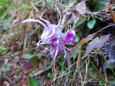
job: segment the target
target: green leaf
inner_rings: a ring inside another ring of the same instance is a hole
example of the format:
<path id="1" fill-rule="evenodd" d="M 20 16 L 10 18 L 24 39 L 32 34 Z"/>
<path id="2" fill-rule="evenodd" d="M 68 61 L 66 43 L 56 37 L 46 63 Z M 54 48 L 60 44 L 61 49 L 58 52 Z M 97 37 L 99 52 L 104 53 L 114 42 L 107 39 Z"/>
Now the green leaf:
<path id="1" fill-rule="evenodd" d="M 40 86 L 40 82 L 39 84 L 38 82 L 35 78 L 31 77 L 29 77 L 30 86 Z"/>
<path id="2" fill-rule="evenodd" d="M 96 19 L 92 19 L 88 21 L 87 25 L 89 29 L 93 29 L 95 25 L 96 21 Z"/>
<path id="3" fill-rule="evenodd" d="M 28 7 L 28 5 L 26 4 L 24 4 L 23 3 L 22 8 L 27 9 Z"/>
<path id="4" fill-rule="evenodd" d="M 0 17 L 3 16 L 3 15 L 5 11 L 4 10 L 0 8 Z"/>
<path id="5" fill-rule="evenodd" d="M 52 77 L 52 75 L 49 71 L 47 77 L 50 78 Z"/>
<path id="6" fill-rule="evenodd" d="M 75 42 L 78 42 L 80 39 L 79 34 L 77 32 Z"/>
<path id="7" fill-rule="evenodd" d="M 0 0 L 0 4 L 5 6 L 8 7 L 10 6 L 9 1 L 7 0 Z"/>
<path id="8" fill-rule="evenodd" d="M 75 28 L 76 28 L 80 25 L 84 23 L 87 19 L 88 18 L 84 18 L 82 19 L 75 24 Z"/>
<path id="9" fill-rule="evenodd" d="M 101 2 L 96 2 L 94 6 L 94 11 L 98 11 L 103 9 L 104 8 L 104 4 L 100 3 Z"/>
<path id="10" fill-rule="evenodd" d="M 93 4 L 94 8 L 93 10 L 95 11 L 99 11 L 103 9 L 106 3 L 110 2 L 110 0 L 93 0 L 92 6 Z"/>
<path id="11" fill-rule="evenodd" d="M 28 59 L 30 59 L 34 56 L 30 54 L 25 54 L 24 53 L 23 58 Z"/>

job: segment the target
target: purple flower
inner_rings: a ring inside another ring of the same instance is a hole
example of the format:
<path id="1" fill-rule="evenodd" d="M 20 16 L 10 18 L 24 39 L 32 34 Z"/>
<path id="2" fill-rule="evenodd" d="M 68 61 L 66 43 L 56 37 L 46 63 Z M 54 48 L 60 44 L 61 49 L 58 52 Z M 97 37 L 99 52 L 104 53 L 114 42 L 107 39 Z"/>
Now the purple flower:
<path id="1" fill-rule="evenodd" d="M 58 37 L 62 37 L 63 39 L 63 37 L 60 26 L 58 25 L 52 24 L 48 21 L 43 19 L 44 18 L 39 18 L 46 23 L 46 25 L 42 22 L 40 20 L 34 19 L 28 19 L 23 21 L 22 23 L 31 22 L 35 22 L 41 24 L 44 28 L 44 30 L 41 36 L 41 41 L 44 43 L 50 43 L 48 42 L 52 39 L 50 38 L 57 36 Z"/>
<path id="2" fill-rule="evenodd" d="M 24 70 L 27 71 L 31 69 L 32 67 L 32 66 L 29 62 L 25 62 L 23 66 Z"/>
<path id="3" fill-rule="evenodd" d="M 63 54 L 63 53 L 65 49 L 64 47 L 65 47 L 62 41 L 60 41 L 56 38 L 53 38 L 50 42 L 50 54 L 53 59 L 53 63 L 54 62 L 57 56 Z"/>
<path id="4" fill-rule="evenodd" d="M 67 58 L 69 56 L 67 52 L 70 51 L 72 51 L 66 47 L 65 46 L 64 44 L 66 43 L 75 44 L 75 32 L 72 30 L 68 30 L 65 37 L 64 36 L 62 32 L 61 33 L 61 29 L 59 25 L 52 24 L 48 21 L 41 18 L 40 18 L 41 20 L 45 22 L 46 23 L 41 22 L 40 20 L 32 19 L 28 19 L 23 21 L 23 23 L 28 22 L 36 22 L 42 25 L 44 28 L 43 32 L 41 36 L 41 40 L 37 43 L 37 48 L 39 48 L 39 46 L 46 44 L 48 44 L 50 47 L 50 51 L 49 49 L 50 55 L 53 59 L 53 63 L 54 62 L 57 56 L 63 54 L 64 52 L 64 55 L 65 53 L 64 58 Z"/>
<path id="5" fill-rule="evenodd" d="M 75 31 L 71 30 L 68 30 L 64 39 L 64 43 L 68 43 L 75 44 Z"/>

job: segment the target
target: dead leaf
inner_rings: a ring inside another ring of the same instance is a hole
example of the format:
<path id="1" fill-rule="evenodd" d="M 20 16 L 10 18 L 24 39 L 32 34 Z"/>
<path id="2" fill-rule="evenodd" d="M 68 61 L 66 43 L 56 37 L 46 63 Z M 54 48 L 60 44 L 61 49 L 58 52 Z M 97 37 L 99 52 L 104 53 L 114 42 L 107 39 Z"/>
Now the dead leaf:
<path id="1" fill-rule="evenodd" d="M 101 48 L 104 44 L 109 38 L 110 34 L 108 35 L 103 36 L 99 37 L 101 38 L 97 37 L 91 41 L 88 45 L 86 49 L 86 52 L 82 58 L 82 59 L 86 57 L 86 55 L 87 57 L 89 53 L 96 48 Z"/>
<path id="2" fill-rule="evenodd" d="M 91 34 L 89 35 L 85 38 L 81 40 L 78 44 L 78 46 L 81 46 L 89 41 L 93 39 L 94 35 L 95 34 Z"/>
<path id="3" fill-rule="evenodd" d="M 77 4 L 79 5 L 76 6 L 76 10 L 82 15 L 86 13 L 86 5 L 85 1 L 83 1 Z"/>

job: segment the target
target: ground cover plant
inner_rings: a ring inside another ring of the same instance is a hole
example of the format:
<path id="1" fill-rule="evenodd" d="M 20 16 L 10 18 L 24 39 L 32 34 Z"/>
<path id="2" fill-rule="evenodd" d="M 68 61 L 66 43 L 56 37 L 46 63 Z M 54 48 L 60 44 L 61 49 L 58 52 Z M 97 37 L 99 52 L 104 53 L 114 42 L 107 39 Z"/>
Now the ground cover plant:
<path id="1" fill-rule="evenodd" d="M 115 25 L 115 16 L 114 12 L 115 8 L 115 0 L 0 0 L 0 86 L 115 86 L 115 29 L 114 31 Z"/>

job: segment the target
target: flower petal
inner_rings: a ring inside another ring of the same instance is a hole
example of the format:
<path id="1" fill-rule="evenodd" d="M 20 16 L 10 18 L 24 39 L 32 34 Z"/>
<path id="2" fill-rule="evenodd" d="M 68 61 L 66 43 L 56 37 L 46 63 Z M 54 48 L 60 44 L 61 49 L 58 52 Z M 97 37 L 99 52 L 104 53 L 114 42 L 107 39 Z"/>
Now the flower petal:
<path id="1" fill-rule="evenodd" d="M 44 28 L 48 28 L 44 23 L 39 20 L 35 19 L 27 19 L 23 21 L 22 22 L 22 23 L 33 22 L 35 22 L 41 24 Z"/>
<path id="2" fill-rule="evenodd" d="M 64 39 L 64 43 L 70 43 L 75 44 L 75 31 L 71 30 L 68 30 Z"/>
<path id="3" fill-rule="evenodd" d="M 55 54 L 53 58 L 53 61 L 54 63 L 57 56 L 59 51 L 59 47 L 57 46 L 55 50 Z"/>

